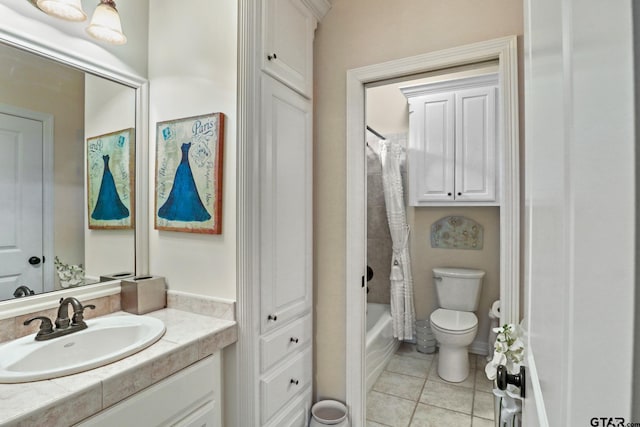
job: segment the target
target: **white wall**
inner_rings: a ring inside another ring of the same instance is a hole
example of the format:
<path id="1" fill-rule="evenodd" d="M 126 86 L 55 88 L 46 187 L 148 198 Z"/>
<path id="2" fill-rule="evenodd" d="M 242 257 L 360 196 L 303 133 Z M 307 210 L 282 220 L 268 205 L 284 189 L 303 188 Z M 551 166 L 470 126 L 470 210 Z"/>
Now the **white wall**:
<path id="1" fill-rule="evenodd" d="M 94 0 L 82 0 L 83 9 L 88 16 L 86 21 L 78 23 L 66 21 L 46 15 L 26 0 L 0 0 L 0 30 L 10 35 L 16 35 L 37 45 L 42 45 L 59 51 L 65 55 L 71 55 L 92 63 L 105 64 L 121 72 L 141 76 L 147 76 L 148 6 L 149 0 L 124 0 L 116 2 L 121 18 L 123 31 L 128 39 L 127 45 L 113 46 L 96 41 L 86 34 L 85 29 L 98 2 Z"/>
<path id="2" fill-rule="evenodd" d="M 124 129 L 135 127 L 136 111 L 136 103 L 135 90 L 131 88 L 102 78 L 87 74 L 85 78 L 85 139 Z M 133 229 L 120 230 L 116 229 L 88 229 L 88 221 L 86 195 L 86 190 L 84 196 L 85 213 L 84 217 L 85 231 L 85 270 L 87 276 L 92 277 L 122 272 L 135 272 L 135 233 Z M 134 209 L 131 215 L 135 215 Z"/>
<path id="3" fill-rule="evenodd" d="M 170 289 L 211 296 L 235 299 L 236 291 L 236 155 L 237 6 L 236 2 L 221 0 L 193 0 L 185 3 L 168 0 L 154 0 L 151 4 L 149 21 L 150 139 L 150 223 L 153 228 L 155 205 L 155 143 L 157 122 L 216 112 L 225 113 L 225 139 L 224 146 L 222 235 L 205 235 L 150 229 L 150 273 L 166 277 Z"/>

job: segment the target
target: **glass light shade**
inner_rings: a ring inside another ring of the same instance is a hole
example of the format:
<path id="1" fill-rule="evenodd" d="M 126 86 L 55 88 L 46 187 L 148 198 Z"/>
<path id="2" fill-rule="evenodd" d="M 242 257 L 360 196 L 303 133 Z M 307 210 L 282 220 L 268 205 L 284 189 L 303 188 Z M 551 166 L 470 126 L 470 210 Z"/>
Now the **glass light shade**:
<path id="1" fill-rule="evenodd" d="M 82 9 L 81 0 L 37 0 L 37 6 L 43 11 L 52 16 L 71 21 L 83 21 L 88 17 Z"/>
<path id="2" fill-rule="evenodd" d="M 97 39 L 112 44 L 120 45 L 125 44 L 127 40 L 122 31 L 120 18 L 116 9 L 109 4 L 101 3 L 97 7 L 92 17 L 90 25 L 86 29 L 87 33 Z"/>

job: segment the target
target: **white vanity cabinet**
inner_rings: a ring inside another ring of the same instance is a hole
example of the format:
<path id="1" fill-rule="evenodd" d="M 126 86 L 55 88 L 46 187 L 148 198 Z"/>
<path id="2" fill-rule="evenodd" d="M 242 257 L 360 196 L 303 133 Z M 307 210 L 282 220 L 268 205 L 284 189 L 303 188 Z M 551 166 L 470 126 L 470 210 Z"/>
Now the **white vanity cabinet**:
<path id="1" fill-rule="evenodd" d="M 267 0 L 262 2 L 262 69 L 269 74 L 307 97 L 311 97 L 312 90 L 313 56 L 313 39 L 317 21 L 302 0 Z"/>
<path id="2" fill-rule="evenodd" d="M 151 427 L 160 426 L 193 427 L 222 427 L 221 414 L 221 352 L 218 352 L 188 367 L 99 413 L 76 425 L 82 427 L 145 426 Z"/>
<path id="3" fill-rule="evenodd" d="M 441 206 L 453 204 L 482 205 L 499 205 L 498 193 L 499 170 L 497 136 L 497 92 L 498 78 L 496 74 L 491 74 L 441 82 L 401 88 L 409 103 L 410 123 L 408 154 L 408 201 L 410 206 Z"/>

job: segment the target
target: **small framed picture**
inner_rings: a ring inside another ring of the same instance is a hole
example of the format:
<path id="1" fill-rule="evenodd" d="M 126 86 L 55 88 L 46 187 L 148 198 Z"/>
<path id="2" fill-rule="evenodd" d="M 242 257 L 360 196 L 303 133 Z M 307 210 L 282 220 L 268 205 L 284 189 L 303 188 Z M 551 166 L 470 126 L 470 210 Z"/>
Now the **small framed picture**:
<path id="1" fill-rule="evenodd" d="M 87 188 L 88 224 L 90 229 L 130 229 L 134 227 L 135 191 L 134 179 L 135 149 L 135 133 L 133 127 L 99 136 L 87 138 Z"/>
<path id="2" fill-rule="evenodd" d="M 177 231 L 195 233 L 222 234 L 222 180 L 224 137 L 224 116 L 221 112 L 203 115 L 179 119 L 157 123 L 156 144 L 155 211 L 155 228 L 159 230 Z"/>

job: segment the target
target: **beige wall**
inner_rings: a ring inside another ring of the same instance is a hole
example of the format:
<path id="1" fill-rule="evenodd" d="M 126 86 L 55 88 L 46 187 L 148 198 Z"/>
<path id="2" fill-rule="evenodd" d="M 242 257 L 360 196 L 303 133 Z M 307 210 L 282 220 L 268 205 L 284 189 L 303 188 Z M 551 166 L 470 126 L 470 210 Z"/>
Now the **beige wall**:
<path id="1" fill-rule="evenodd" d="M 1 103 L 52 115 L 54 119 L 54 252 L 64 263 L 77 264 L 84 263 L 84 160 L 83 130 L 84 126 L 84 73 L 41 58 L 26 52 L 0 44 L 0 83 Z"/>
<path id="2" fill-rule="evenodd" d="M 318 397 L 345 398 L 345 320 L 347 307 L 335 301 L 345 301 L 345 196 L 346 192 L 345 105 L 345 73 L 349 69 L 494 38 L 522 33 L 522 3 L 514 0 L 489 0 L 481 2 L 469 0 L 404 0 L 400 3 L 383 0 L 334 0 L 332 8 L 320 24 L 316 33 L 315 47 L 314 211 L 315 290 L 316 330 L 315 392 Z"/>

